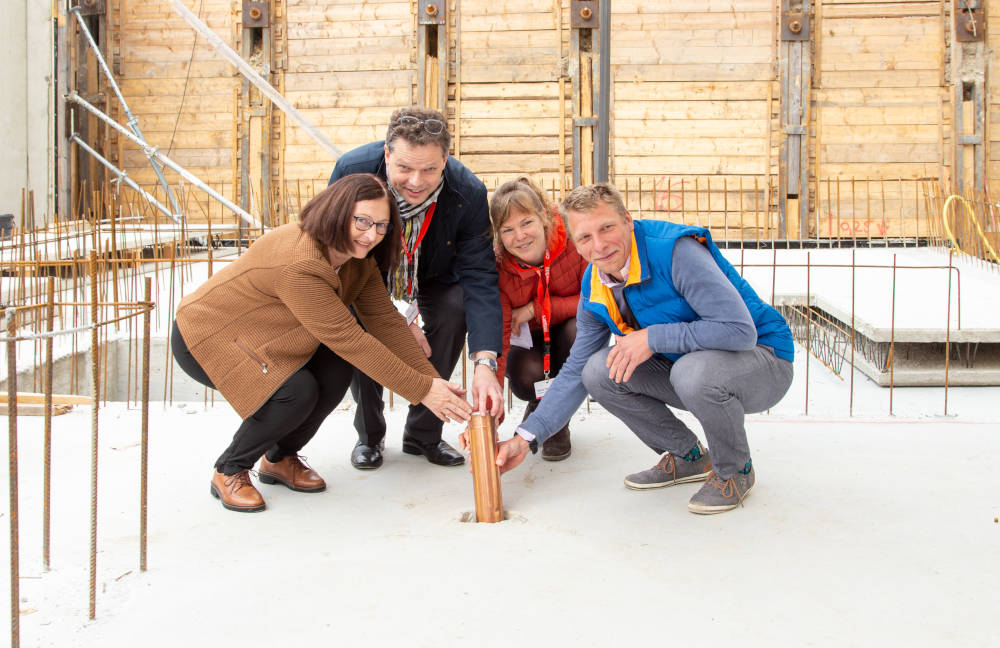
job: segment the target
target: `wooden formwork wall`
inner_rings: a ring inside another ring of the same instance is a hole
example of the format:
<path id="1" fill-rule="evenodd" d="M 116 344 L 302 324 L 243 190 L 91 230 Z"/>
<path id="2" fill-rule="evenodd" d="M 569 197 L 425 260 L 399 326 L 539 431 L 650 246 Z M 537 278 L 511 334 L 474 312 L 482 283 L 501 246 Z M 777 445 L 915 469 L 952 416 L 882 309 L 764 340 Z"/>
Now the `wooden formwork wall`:
<path id="1" fill-rule="evenodd" d="M 234 114 L 236 109 L 235 96 L 237 80 L 232 66 L 216 55 L 190 28 L 166 3 L 143 0 L 120 0 L 113 7 L 121 13 L 120 33 L 116 37 L 121 51 L 113 59 L 119 85 L 148 142 L 225 195 L 233 195 L 235 152 Z M 231 43 L 235 35 L 235 21 L 230 0 L 197 0 L 185 3 L 224 40 Z M 124 170 L 140 184 L 156 191 L 156 178 L 144 154 L 122 138 L 119 142 Z"/>
<path id="2" fill-rule="evenodd" d="M 780 2 L 776 0 L 708 0 L 696 6 L 678 1 L 615 0 L 611 8 L 611 174 L 635 213 L 708 224 L 730 236 L 775 236 L 780 151 L 785 129 L 780 116 Z M 891 3 L 827 0 L 812 3 L 811 72 L 806 114 L 809 142 L 809 236 L 913 236 L 915 218 L 928 216 L 919 192 L 927 179 L 950 182 L 956 154 L 954 123 L 954 19 L 951 0 L 903 0 Z M 454 137 L 453 153 L 491 186 L 518 174 L 530 174 L 557 194 L 571 179 L 574 152 L 572 84 L 579 69 L 571 59 L 571 0 L 452 0 L 447 5 L 447 109 Z M 382 137 L 391 110 L 418 100 L 417 0 L 282 0 L 274 39 L 273 80 L 287 98 L 344 151 Z M 121 84 L 150 141 L 209 182 L 232 193 L 239 163 L 236 118 L 240 77 L 162 3 L 117 0 L 121 7 Z M 279 116 L 272 187 L 290 211 L 325 183 L 335 161 L 298 128 Z M 186 4 L 239 52 L 241 0 L 184 0 Z M 129 173 L 145 185 L 154 184 L 144 157 L 126 144 L 123 159 Z M 1000 114 L 986 79 L 988 152 L 992 151 L 989 125 Z M 1000 162 L 988 154 L 987 183 L 996 183 Z M 986 48 L 986 69 L 998 55 Z"/>

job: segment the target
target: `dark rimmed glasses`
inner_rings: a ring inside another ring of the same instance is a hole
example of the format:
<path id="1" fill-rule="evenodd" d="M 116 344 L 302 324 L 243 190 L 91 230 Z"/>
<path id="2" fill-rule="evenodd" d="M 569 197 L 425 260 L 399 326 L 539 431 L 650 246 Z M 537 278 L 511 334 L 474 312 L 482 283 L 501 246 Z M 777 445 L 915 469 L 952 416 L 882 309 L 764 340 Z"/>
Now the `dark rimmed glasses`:
<path id="1" fill-rule="evenodd" d="M 441 133 L 445 130 L 446 126 L 445 122 L 434 118 L 422 119 L 408 115 L 403 115 L 396 119 L 396 127 L 404 124 L 414 126 L 422 125 L 425 131 L 431 135 L 437 135 Z"/>
<path id="2" fill-rule="evenodd" d="M 392 225 L 391 222 L 376 222 L 366 217 L 358 216 L 353 216 L 356 226 L 359 230 L 366 231 L 370 229 L 374 226 L 377 234 L 384 235 L 390 230 Z"/>

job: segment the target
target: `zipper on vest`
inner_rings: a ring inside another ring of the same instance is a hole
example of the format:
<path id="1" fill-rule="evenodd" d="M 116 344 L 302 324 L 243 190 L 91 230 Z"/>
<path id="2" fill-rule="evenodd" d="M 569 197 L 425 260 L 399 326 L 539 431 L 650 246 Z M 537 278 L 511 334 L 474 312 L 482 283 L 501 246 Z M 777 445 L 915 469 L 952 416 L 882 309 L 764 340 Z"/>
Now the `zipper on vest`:
<path id="1" fill-rule="evenodd" d="M 256 355 L 242 344 L 240 343 L 238 339 L 234 339 L 234 342 L 246 353 L 260 364 L 262 369 L 262 374 L 267 374 L 267 364 L 264 362 Z"/>

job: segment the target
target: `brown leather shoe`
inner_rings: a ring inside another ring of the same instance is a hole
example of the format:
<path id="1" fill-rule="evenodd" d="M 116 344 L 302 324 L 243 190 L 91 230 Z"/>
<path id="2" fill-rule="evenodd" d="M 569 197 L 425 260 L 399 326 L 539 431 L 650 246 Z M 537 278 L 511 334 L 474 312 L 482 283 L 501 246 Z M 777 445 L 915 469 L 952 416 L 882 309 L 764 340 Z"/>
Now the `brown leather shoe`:
<path id="1" fill-rule="evenodd" d="M 319 492 L 325 490 L 326 486 L 325 481 L 312 469 L 305 464 L 298 455 L 289 455 L 274 463 L 267 460 L 266 456 L 261 458 L 258 474 L 261 482 L 267 484 L 273 484 L 280 483 L 292 490 L 302 492 Z"/>
<path id="2" fill-rule="evenodd" d="M 260 493 L 251 482 L 248 469 L 232 475 L 226 475 L 216 470 L 213 475 L 211 482 L 211 494 L 221 500 L 222 505 L 227 509 L 240 512 L 252 512 L 261 511 L 266 508 L 264 501 Z"/>
<path id="3" fill-rule="evenodd" d="M 542 444 L 542 459 L 549 461 L 560 461 L 565 459 L 570 456 L 571 452 L 570 434 L 568 426 L 565 426 Z"/>

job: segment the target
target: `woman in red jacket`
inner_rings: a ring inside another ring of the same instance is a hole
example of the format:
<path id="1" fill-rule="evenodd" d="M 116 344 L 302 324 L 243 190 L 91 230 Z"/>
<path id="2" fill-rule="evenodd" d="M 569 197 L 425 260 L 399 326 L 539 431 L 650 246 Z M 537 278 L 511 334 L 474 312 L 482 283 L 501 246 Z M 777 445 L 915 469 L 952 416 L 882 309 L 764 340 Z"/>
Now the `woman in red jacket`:
<path id="1" fill-rule="evenodd" d="M 561 218 L 540 189 L 526 176 L 499 186 L 490 202 L 490 212 L 494 230 L 503 320 L 503 350 L 498 363 L 498 377 L 502 386 L 505 373 L 510 379 L 512 392 L 520 399 L 528 402 L 525 418 L 533 411 L 547 386 L 547 381 L 555 377 L 569 353 L 576 335 L 576 311 L 580 293 L 582 276 L 587 265 L 568 238 Z M 571 451 L 569 430 L 567 425 L 542 445 L 542 459 L 557 461 L 567 458 Z M 529 332 L 530 349 L 525 342 L 511 344 L 511 335 Z"/>

